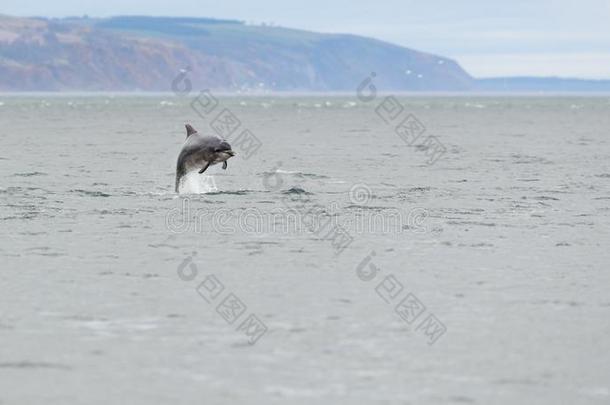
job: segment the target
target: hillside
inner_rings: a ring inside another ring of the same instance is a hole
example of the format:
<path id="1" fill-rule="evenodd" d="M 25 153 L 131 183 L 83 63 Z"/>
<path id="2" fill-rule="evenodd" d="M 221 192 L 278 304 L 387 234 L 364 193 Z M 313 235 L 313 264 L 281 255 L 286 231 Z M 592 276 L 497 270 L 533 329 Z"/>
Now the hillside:
<path id="1" fill-rule="evenodd" d="M 172 81 L 181 68 L 190 67 L 193 87 L 230 91 L 353 91 L 360 82 L 372 72 L 376 72 L 376 85 L 381 90 L 406 91 L 464 91 L 473 87 L 475 81 L 455 62 L 446 58 L 412 50 L 376 40 L 352 35 L 323 34 L 277 27 L 247 25 L 239 21 L 196 18 L 133 17 L 117 17 L 105 19 L 75 18 L 57 19 L 0 17 L 0 91 L 170 91 Z"/>

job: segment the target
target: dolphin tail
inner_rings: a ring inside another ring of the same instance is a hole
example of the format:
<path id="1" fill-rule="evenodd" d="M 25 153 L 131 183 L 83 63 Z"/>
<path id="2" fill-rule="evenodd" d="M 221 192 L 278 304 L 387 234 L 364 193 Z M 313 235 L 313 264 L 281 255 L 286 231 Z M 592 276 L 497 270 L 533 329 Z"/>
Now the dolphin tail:
<path id="1" fill-rule="evenodd" d="M 175 192 L 177 193 L 179 192 L 179 188 L 180 182 L 182 178 L 186 173 L 183 166 L 181 165 L 179 160 L 176 170 L 175 185 Z"/>
<path id="2" fill-rule="evenodd" d="M 179 191 L 179 187 L 181 176 L 178 176 L 178 174 L 176 175 L 175 184 L 175 192 L 178 193 Z"/>

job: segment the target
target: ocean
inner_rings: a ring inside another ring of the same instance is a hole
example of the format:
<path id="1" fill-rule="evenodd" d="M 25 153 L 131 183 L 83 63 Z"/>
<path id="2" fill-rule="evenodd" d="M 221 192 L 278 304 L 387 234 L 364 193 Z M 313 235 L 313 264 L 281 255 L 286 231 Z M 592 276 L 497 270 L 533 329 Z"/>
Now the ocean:
<path id="1" fill-rule="evenodd" d="M 610 271 L 610 97 L 474 96 L 227 96 L 194 92 L 187 95 L 0 95 L 0 212 L 1 228 L 0 261 L 0 404 L 298 403 L 477 404 L 607 404 L 610 400 Z M 191 173 L 177 195 L 174 190 L 175 161 L 186 136 L 186 122 L 202 132 L 223 134 L 238 154 L 229 160 L 227 170 L 212 165 L 203 175 Z"/>

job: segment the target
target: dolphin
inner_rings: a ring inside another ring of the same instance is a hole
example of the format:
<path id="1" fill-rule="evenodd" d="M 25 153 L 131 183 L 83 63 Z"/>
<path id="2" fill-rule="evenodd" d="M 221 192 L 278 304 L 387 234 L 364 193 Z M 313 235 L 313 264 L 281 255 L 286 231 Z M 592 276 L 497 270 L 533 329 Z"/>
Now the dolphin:
<path id="1" fill-rule="evenodd" d="M 215 135 L 200 135 L 190 124 L 186 124 L 187 137 L 180 153 L 178 157 L 176 169 L 175 191 L 178 192 L 178 190 L 181 178 L 189 172 L 200 167 L 199 174 L 203 173 L 210 166 L 222 162 L 223 164 L 223 169 L 227 169 L 227 160 L 236 154 L 226 141 Z"/>

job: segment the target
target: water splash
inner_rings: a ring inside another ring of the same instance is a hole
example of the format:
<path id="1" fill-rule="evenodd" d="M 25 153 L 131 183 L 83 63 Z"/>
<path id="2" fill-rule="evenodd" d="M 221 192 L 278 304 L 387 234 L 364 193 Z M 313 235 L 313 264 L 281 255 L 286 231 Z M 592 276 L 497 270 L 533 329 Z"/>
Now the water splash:
<path id="1" fill-rule="evenodd" d="M 179 194 L 203 194 L 217 192 L 218 190 L 215 180 L 214 176 L 199 174 L 198 171 L 192 171 L 188 173 L 181 179 L 179 187 Z"/>

